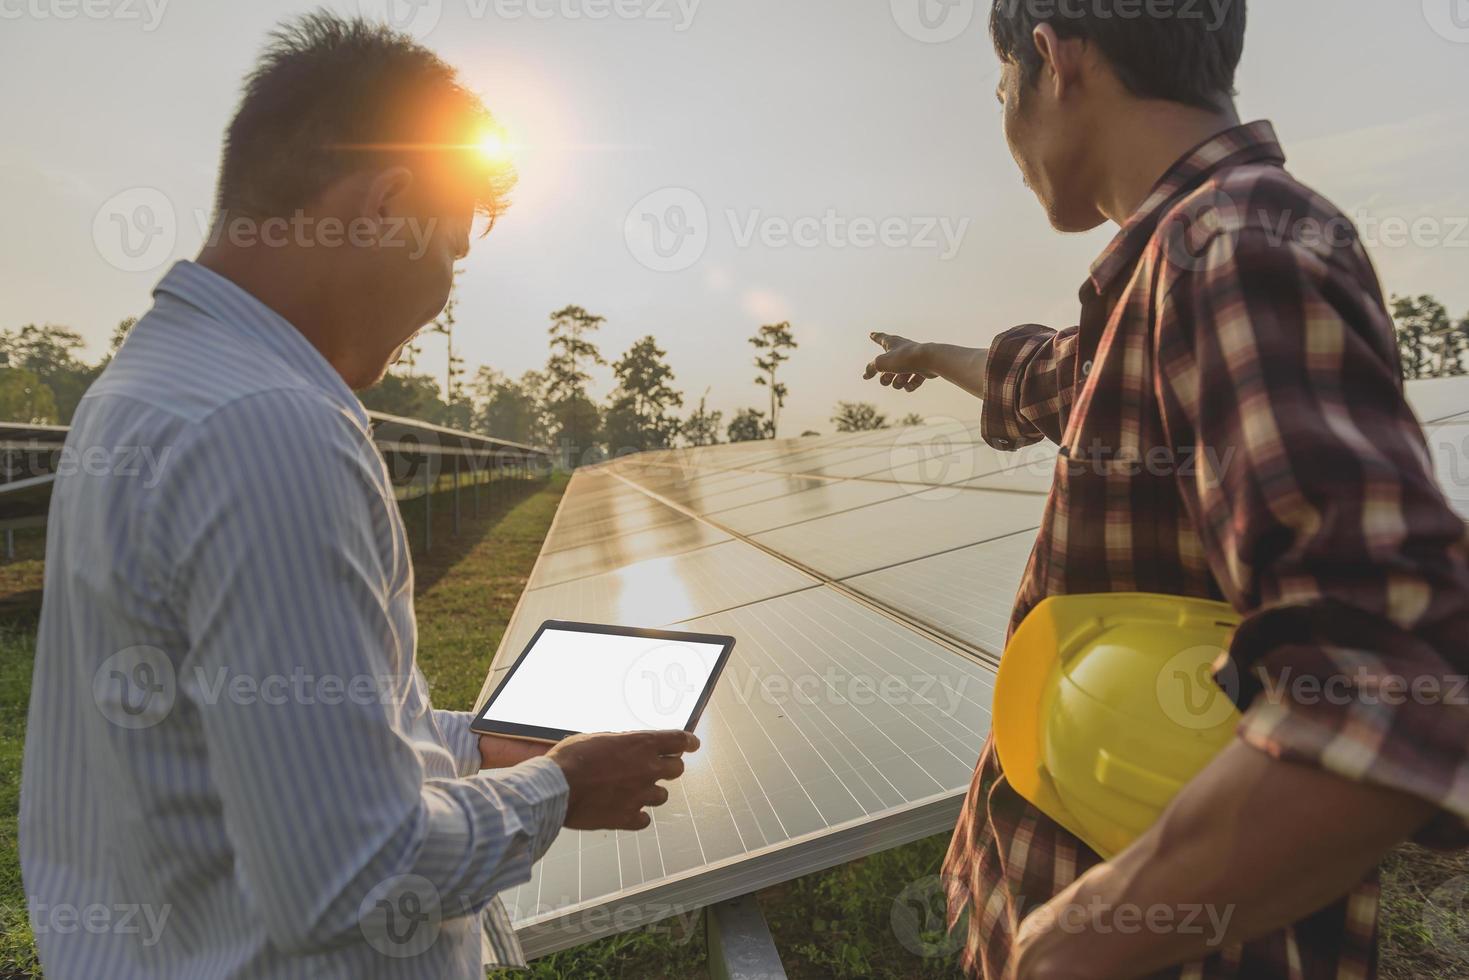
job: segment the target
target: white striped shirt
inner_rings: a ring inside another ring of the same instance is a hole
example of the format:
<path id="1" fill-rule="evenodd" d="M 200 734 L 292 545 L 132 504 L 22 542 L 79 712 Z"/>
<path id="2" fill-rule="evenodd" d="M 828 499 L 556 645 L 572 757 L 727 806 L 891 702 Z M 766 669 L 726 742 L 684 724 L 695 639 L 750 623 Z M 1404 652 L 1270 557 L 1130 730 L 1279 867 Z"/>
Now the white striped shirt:
<path id="1" fill-rule="evenodd" d="M 545 759 L 483 773 L 467 713 L 433 709 L 416 663 L 412 565 L 401 519 L 362 405 L 323 357 L 284 319 L 223 277 L 184 261 L 159 282 L 154 305 L 83 400 L 75 416 L 51 503 L 43 604 L 25 749 L 20 821 L 23 878 L 42 964 L 50 977 L 483 977 L 484 965 L 524 962 L 497 893 L 525 881 L 563 822 L 568 788 L 558 766 Z"/>

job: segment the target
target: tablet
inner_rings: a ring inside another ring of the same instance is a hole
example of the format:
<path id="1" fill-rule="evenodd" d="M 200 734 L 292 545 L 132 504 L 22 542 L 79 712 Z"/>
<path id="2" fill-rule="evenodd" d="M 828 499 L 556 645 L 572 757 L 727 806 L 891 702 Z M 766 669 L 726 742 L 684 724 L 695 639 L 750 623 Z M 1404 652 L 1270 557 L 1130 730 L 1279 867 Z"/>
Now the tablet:
<path id="1" fill-rule="evenodd" d="M 578 733 L 681 729 L 692 732 L 735 645 L 734 637 L 554 621 L 544 622 L 470 726 L 477 733 L 554 742 Z"/>

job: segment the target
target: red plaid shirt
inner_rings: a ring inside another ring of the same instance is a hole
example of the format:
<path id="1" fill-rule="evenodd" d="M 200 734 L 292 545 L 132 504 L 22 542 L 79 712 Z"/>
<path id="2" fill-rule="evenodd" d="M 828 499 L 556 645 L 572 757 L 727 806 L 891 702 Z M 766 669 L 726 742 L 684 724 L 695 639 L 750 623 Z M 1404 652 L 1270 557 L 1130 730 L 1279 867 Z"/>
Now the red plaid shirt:
<path id="1" fill-rule="evenodd" d="M 1469 843 L 1469 708 L 1455 681 L 1469 664 L 1469 536 L 1436 485 L 1421 428 L 1404 400 L 1394 332 L 1373 268 L 1349 221 L 1287 173 L 1271 125 L 1261 122 L 1222 133 L 1186 155 L 1161 181 L 1094 266 L 1081 294 L 1081 325 L 1062 331 L 1026 325 L 1001 335 L 991 348 L 983 416 L 983 436 L 994 448 L 1015 450 L 1047 438 L 1062 446 L 1043 522 L 1017 597 L 1011 629 L 1046 595 L 1142 591 L 1228 600 L 1244 617 L 1220 680 L 1245 712 L 1239 737 L 1269 754 L 1432 800 L 1442 813 L 1420 839 L 1447 846 Z M 945 865 L 952 919 L 970 911 L 962 962 L 967 972 L 996 980 L 1004 976 L 1018 923 L 1101 859 L 1015 793 L 1006 781 L 990 742 L 984 750 Z M 1370 978 L 1376 973 L 1378 887 L 1374 876 L 1330 907 L 1277 933 L 1160 976 L 1223 980 Z M 1304 678 L 1334 682 L 1347 697 L 1262 696 L 1272 682 Z M 1403 701 L 1378 696 L 1392 679 L 1440 678 L 1444 696 Z"/>

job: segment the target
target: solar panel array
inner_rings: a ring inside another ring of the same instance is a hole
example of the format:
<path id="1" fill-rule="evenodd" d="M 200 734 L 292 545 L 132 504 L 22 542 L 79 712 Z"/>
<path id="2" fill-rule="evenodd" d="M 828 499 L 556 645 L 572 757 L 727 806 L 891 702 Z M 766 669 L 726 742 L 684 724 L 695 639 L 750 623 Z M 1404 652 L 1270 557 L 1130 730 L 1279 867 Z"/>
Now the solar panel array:
<path id="1" fill-rule="evenodd" d="M 565 833 L 506 902 L 529 954 L 538 955 L 728 898 L 952 827 L 988 726 L 993 678 L 1013 598 L 1041 516 L 1056 456 L 1048 443 L 1017 454 L 995 452 L 980 441 L 977 422 L 953 421 L 913 428 L 641 454 L 575 474 L 484 687 L 486 697 L 546 618 L 733 634 L 738 645 L 699 728 L 704 746 L 644 833 Z M 1440 475 L 1460 511 L 1469 521 L 1469 379 L 1412 384 L 1411 398 L 1428 429 Z"/>
<path id="2" fill-rule="evenodd" d="M 405 500 L 453 487 L 458 482 L 476 482 L 505 471 L 545 473 L 554 462 L 548 452 L 524 444 L 378 412 L 368 412 L 374 443 L 384 457 L 397 499 Z M 0 422 L 0 528 L 43 525 L 47 517 L 55 474 L 70 427 Z M 87 447 L 72 446 L 73 464 L 87 452 Z"/>

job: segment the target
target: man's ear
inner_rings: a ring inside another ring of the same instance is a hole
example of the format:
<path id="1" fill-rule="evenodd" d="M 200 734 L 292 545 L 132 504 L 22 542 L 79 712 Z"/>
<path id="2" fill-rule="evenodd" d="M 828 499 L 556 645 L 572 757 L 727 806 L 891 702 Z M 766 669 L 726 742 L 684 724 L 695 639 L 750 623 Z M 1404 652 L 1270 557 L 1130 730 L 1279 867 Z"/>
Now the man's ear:
<path id="1" fill-rule="evenodd" d="M 1053 97 L 1058 101 L 1062 100 L 1081 79 L 1085 42 L 1082 38 L 1061 39 L 1051 24 L 1043 23 L 1036 26 L 1033 32 L 1033 41 L 1043 64 L 1037 84 L 1051 86 Z"/>
<path id="2" fill-rule="evenodd" d="M 414 181 L 414 174 L 408 167 L 394 166 L 376 173 L 367 186 L 362 206 L 362 215 L 379 221 L 409 213 L 405 198 Z"/>

